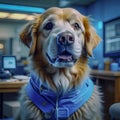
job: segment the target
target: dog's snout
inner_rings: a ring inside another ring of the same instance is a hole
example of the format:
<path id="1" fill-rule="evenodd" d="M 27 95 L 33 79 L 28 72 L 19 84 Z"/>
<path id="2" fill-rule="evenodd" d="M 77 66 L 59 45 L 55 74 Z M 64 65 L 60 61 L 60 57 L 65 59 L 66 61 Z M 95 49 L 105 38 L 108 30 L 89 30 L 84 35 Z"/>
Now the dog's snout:
<path id="1" fill-rule="evenodd" d="M 66 32 L 59 34 L 59 35 L 57 39 L 57 43 L 61 45 L 69 45 L 74 43 L 74 36 L 71 34 L 73 33 Z"/>

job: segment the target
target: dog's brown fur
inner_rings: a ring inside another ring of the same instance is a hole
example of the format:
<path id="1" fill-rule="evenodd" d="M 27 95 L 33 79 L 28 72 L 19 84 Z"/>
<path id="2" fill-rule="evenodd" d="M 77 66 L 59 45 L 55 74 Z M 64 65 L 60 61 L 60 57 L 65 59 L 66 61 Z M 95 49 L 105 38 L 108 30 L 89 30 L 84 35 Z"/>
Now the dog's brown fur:
<path id="1" fill-rule="evenodd" d="M 46 12 L 42 14 L 37 16 L 34 21 L 28 24 L 25 28 L 20 35 L 21 41 L 30 48 L 30 54 L 32 58 L 34 69 L 39 75 L 45 83 L 50 85 L 50 89 L 51 87 L 55 92 L 58 88 L 58 87 L 53 80 L 55 76 L 59 77 L 64 76 L 69 82 L 69 89 L 75 87 L 79 84 L 80 84 L 82 80 L 88 76 L 89 72 L 89 68 L 87 64 L 88 60 L 88 56 L 92 56 L 92 50 L 96 47 L 100 40 L 99 36 L 96 33 L 93 27 L 91 26 L 87 17 L 81 14 L 77 11 L 73 9 L 69 8 L 51 8 L 46 11 Z M 77 21 L 81 23 L 83 23 L 82 24 L 84 28 L 82 35 L 84 44 L 82 49 L 82 53 L 81 55 L 74 65 L 75 66 L 64 68 L 57 68 L 53 66 L 51 66 L 43 53 L 46 40 L 47 36 L 48 38 L 48 33 L 45 32 L 47 31 L 43 31 L 43 26 L 41 29 L 41 26 L 46 19 L 51 15 L 55 15 L 59 16 L 55 19 L 65 22 L 69 21 L 71 14 L 73 14 L 77 17 Z M 101 120 L 102 118 L 101 107 L 102 109 L 101 100 L 101 95 L 98 90 L 98 86 L 95 86 L 93 94 L 89 100 L 88 102 L 87 102 L 78 110 L 71 116 L 67 119 L 70 120 Z M 21 101 L 22 106 L 23 104 L 23 109 L 21 106 L 20 115 L 20 119 L 23 120 L 42 120 L 44 113 L 36 107 L 34 105 L 29 99 L 26 94 L 23 87 Z"/>

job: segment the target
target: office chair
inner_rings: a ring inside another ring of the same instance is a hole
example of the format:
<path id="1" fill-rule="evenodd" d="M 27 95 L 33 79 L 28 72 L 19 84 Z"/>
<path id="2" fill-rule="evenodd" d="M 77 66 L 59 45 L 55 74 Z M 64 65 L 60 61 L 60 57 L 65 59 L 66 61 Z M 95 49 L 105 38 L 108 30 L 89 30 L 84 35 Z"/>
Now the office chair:
<path id="1" fill-rule="evenodd" d="M 115 103 L 111 105 L 109 109 L 109 113 L 111 117 L 111 120 L 120 120 L 120 103 Z"/>

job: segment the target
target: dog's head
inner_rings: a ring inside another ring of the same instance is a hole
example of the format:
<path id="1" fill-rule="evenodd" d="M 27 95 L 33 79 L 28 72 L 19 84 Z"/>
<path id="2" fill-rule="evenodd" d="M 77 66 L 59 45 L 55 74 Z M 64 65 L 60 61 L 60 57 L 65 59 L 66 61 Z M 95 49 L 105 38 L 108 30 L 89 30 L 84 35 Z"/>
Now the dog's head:
<path id="1" fill-rule="evenodd" d="M 72 67 L 76 62 L 83 54 L 87 56 L 87 55 L 92 56 L 92 51 L 96 46 L 99 42 L 100 39 L 96 33 L 94 29 L 90 24 L 88 18 L 80 13 L 74 9 L 70 8 L 50 8 L 44 13 L 37 16 L 34 21 L 28 24 L 25 28 L 20 35 L 22 42 L 30 48 L 30 55 L 34 56 L 36 54 L 43 59 L 43 57 L 45 62 L 50 64 L 55 67 L 60 68 Z"/>

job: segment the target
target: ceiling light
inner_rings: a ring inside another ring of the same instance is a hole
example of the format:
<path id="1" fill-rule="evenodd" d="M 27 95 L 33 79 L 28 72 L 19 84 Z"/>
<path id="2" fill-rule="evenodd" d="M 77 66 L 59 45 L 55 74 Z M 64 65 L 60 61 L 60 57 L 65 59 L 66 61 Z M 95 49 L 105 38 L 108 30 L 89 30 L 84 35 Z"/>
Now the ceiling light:
<path id="1" fill-rule="evenodd" d="M 0 18 L 7 18 L 9 15 L 9 13 L 5 12 L 0 12 Z"/>
<path id="2" fill-rule="evenodd" d="M 4 45 L 0 43 L 0 49 L 3 49 L 4 47 Z"/>
<path id="3" fill-rule="evenodd" d="M 20 14 L 14 13 L 10 15 L 9 18 L 12 19 L 16 19 L 21 20 L 26 18 L 28 16 L 25 14 Z"/>
<path id="4" fill-rule="evenodd" d="M 23 20 L 33 20 L 35 18 L 34 15 L 25 14 L 17 13 L 12 13 L 4 12 L 0 12 L 0 18 L 5 19 L 10 19 Z"/>
<path id="5" fill-rule="evenodd" d="M 65 7 L 63 6 L 67 6 L 71 3 L 69 1 L 64 0 L 60 1 L 60 4 L 59 2 L 60 6 Z"/>
<path id="6" fill-rule="evenodd" d="M 32 15 L 28 15 L 26 18 L 26 20 L 33 20 L 34 18 L 34 16 Z"/>

